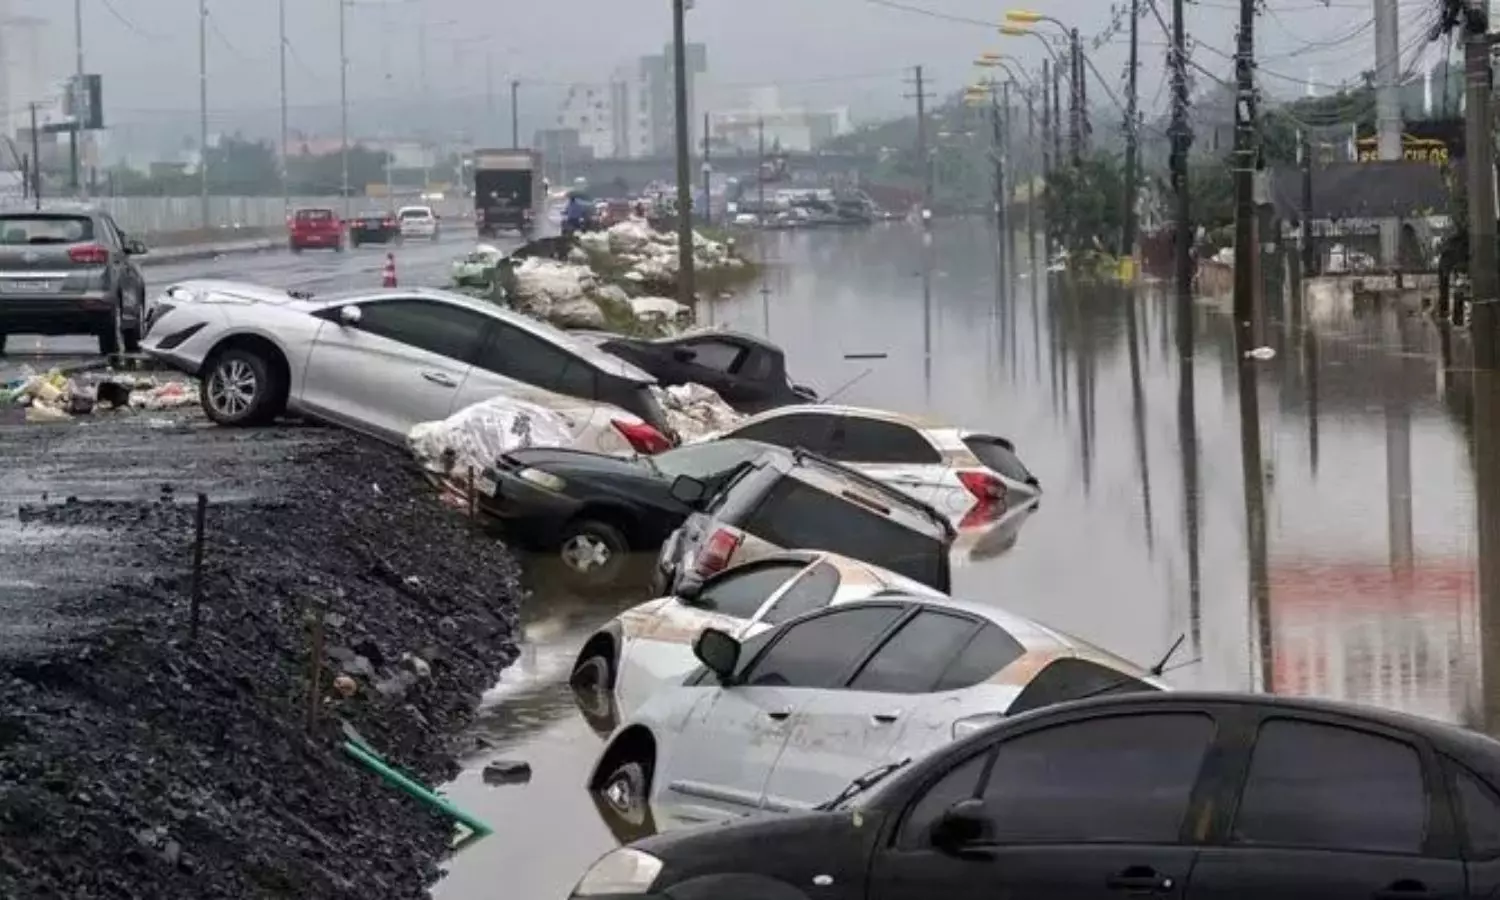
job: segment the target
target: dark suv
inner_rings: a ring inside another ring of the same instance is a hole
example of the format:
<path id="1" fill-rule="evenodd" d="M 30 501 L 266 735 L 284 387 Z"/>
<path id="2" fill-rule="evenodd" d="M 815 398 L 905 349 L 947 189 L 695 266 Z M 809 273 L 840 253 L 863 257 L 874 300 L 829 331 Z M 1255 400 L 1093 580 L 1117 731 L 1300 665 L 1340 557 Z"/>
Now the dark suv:
<path id="1" fill-rule="evenodd" d="M 100 353 L 137 352 L 145 323 L 145 280 L 131 257 L 147 253 L 145 244 L 124 234 L 107 212 L 92 207 L 53 205 L 37 210 L 0 210 L 0 353 L 10 333 L 48 335 L 92 334 L 98 336 Z"/>

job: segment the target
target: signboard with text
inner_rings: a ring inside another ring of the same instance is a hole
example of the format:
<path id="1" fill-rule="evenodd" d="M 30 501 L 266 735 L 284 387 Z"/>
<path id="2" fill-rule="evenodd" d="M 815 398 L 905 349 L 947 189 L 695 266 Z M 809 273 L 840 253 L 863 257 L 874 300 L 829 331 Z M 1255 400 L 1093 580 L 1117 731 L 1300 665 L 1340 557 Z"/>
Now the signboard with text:
<path id="1" fill-rule="evenodd" d="M 1464 157 L 1464 124 L 1462 120 L 1427 120 L 1404 123 L 1402 138 L 1403 160 L 1441 165 Z M 1361 127 L 1356 144 L 1358 162 L 1376 161 L 1380 160 L 1378 140 L 1370 127 Z"/>

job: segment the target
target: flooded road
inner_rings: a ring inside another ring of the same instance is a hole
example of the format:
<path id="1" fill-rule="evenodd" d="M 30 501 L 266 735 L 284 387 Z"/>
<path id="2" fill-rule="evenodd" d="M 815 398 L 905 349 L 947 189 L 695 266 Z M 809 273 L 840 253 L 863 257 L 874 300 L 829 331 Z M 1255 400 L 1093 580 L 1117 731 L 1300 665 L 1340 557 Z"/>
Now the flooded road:
<path id="1" fill-rule="evenodd" d="M 1405 312 L 1360 309 L 1321 295 L 1301 304 L 1268 297 L 1264 340 L 1276 355 L 1257 364 L 1261 469 L 1264 475 L 1264 554 L 1249 553 L 1237 365 L 1227 299 L 1195 304 L 1190 393 L 1183 389 L 1172 300 L 1159 290 L 1056 292 L 1024 271 L 1000 297 L 992 232 L 976 221 L 937 223 L 929 245 L 913 227 L 897 223 L 863 232 L 767 233 L 765 282 L 714 306 L 715 321 L 768 336 L 786 349 L 790 375 L 843 402 L 921 413 L 1010 437 L 1047 492 L 1009 546 L 976 547 L 958 557 L 955 594 L 1027 615 L 1150 666 L 1181 635 L 1188 636 L 1167 679 L 1179 686 L 1311 694 L 1391 706 L 1447 721 L 1481 721 L 1474 484 L 1469 443 L 1466 343 Z M 476 900 L 493 894 L 498 883 L 515 896 L 563 896 L 589 861 L 613 842 L 581 785 L 601 743 L 575 713 L 565 679 L 575 651 L 591 629 L 640 597 L 601 604 L 551 597 L 545 584 L 527 614 L 533 647 L 490 697 L 482 729 L 487 741 L 448 794 L 498 830 L 453 860 L 450 876 L 434 892 L 442 900 Z M 496 757 L 530 762 L 530 784 L 488 788 L 478 771 Z M 1264 590 L 1251 591 L 1251 571 L 1263 572 Z"/>

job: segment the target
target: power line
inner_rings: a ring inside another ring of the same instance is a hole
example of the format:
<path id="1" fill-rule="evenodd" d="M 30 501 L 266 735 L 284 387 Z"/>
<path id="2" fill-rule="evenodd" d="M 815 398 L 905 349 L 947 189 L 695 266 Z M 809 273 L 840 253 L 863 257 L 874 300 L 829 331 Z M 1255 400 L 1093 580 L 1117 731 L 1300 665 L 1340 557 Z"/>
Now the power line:
<path id="1" fill-rule="evenodd" d="M 99 0 L 102 6 L 108 14 L 129 31 L 138 37 L 155 42 L 167 41 L 172 39 L 161 35 L 146 32 L 116 8 L 111 0 Z"/>

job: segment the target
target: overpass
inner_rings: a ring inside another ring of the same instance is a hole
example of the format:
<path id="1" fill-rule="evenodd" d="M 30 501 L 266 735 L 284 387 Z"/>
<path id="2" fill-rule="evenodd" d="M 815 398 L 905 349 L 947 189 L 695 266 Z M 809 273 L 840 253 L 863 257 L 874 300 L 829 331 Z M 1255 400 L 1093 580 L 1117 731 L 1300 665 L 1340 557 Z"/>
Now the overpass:
<path id="1" fill-rule="evenodd" d="M 584 177 L 592 186 L 603 186 L 622 181 L 628 189 L 638 189 L 653 181 L 676 181 L 675 156 L 634 158 L 575 160 L 560 160 L 555 157 L 543 159 L 547 174 L 554 182 Z M 854 176 L 867 177 L 874 172 L 878 158 L 873 155 L 838 153 L 782 153 L 787 162 L 788 170 L 794 177 L 805 178 L 811 175 L 819 182 L 833 176 Z M 716 173 L 734 176 L 748 175 L 757 172 L 760 156 L 752 154 L 713 155 L 710 160 Z M 702 157 L 695 156 L 691 164 L 695 179 L 701 179 Z"/>

